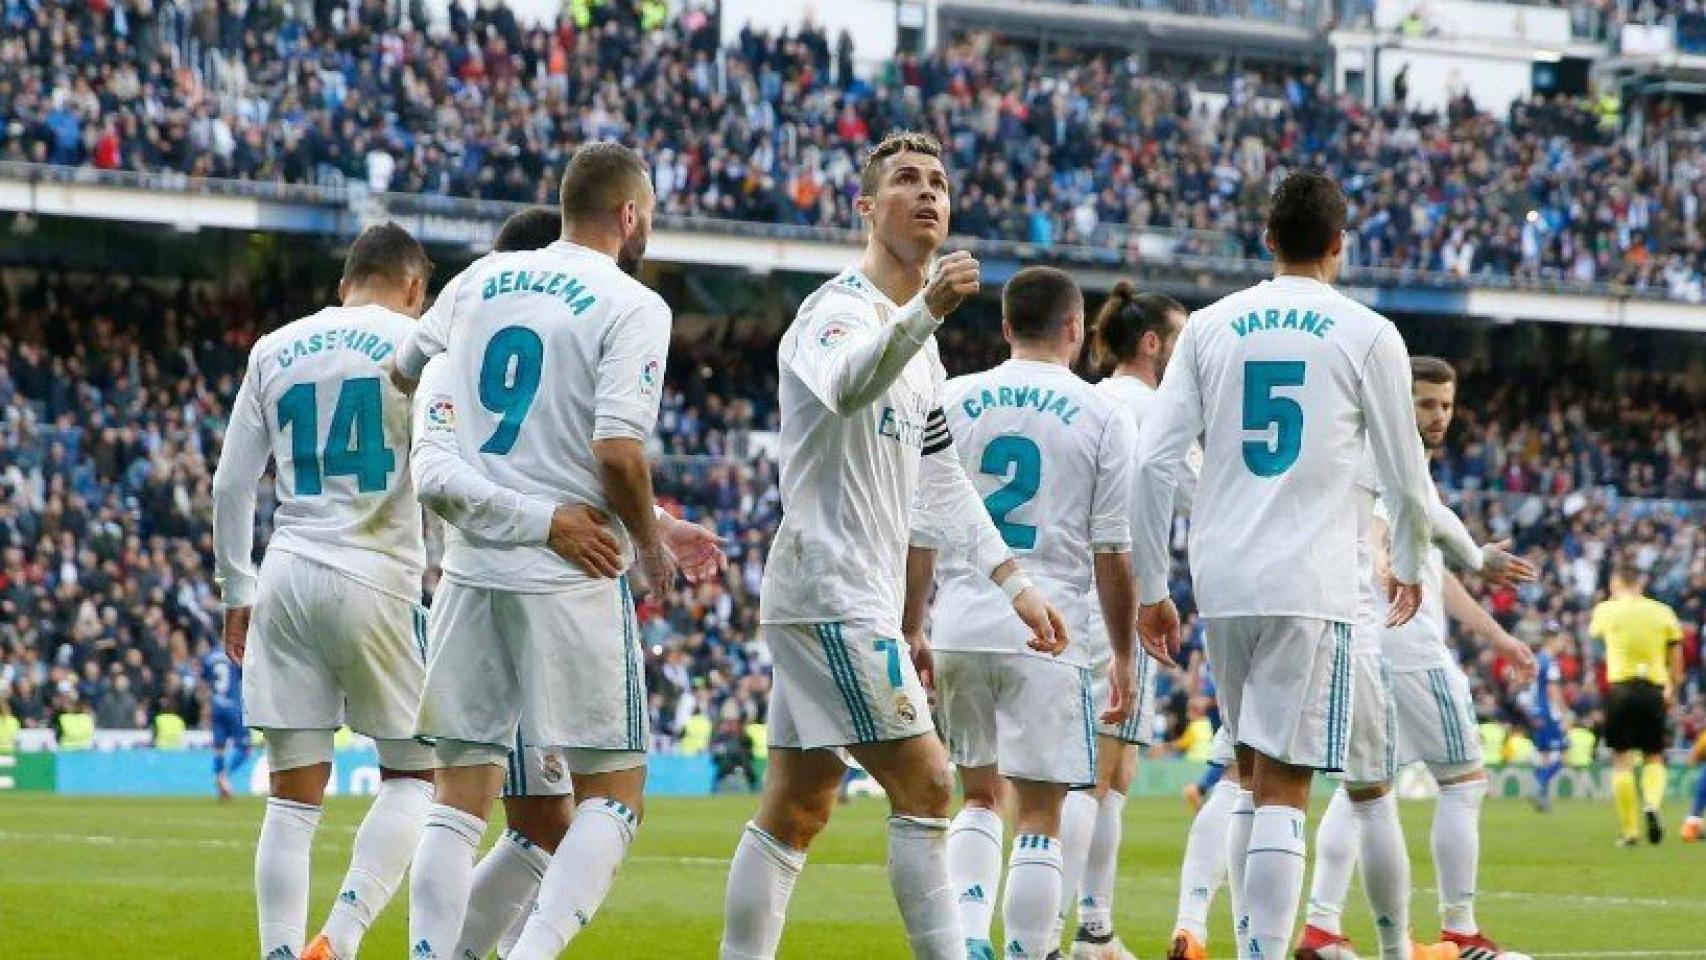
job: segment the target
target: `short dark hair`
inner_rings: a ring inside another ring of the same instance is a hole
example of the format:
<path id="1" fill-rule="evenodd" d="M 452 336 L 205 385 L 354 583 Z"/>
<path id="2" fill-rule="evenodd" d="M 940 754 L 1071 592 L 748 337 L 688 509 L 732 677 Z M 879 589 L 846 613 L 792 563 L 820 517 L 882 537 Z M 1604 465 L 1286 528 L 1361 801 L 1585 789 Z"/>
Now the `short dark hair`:
<path id="1" fill-rule="evenodd" d="M 1311 170 L 1302 170 L 1290 174 L 1282 181 L 1271 197 L 1267 229 L 1278 257 L 1286 262 L 1307 263 L 1320 261 L 1328 254 L 1334 238 L 1344 230 L 1347 222 L 1347 202 L 1336 182 L 1326 174 Z"/>
<path id="2" fill-rule="evenodd" d="M 560 199 L 563 220 L 568 222 L 594 215 L 608 213 L 630 201 L 638 201 L 650 188 L 649 168 L 635 151 L 616 142 L 600 141 L 585 144 L 577 151 L 565 170 L 560 187 Z"/>
<path id="3" fill-rule="evenodd" d="M 1053 267 L 1034 266 L 1021 269 L 1009 279 L 1002 291 L 1002 313 L 1016 339 L 1031 341 L 1047 339 L 1058 333 L 1074 310 L 1082 305 L 1082 295 L 1076 283 L 1067 273 Z"/>
<path id="4" fill-rule="evenodd" d="M 1611 579 L 1615 582 L 1620 582 L 1629 586 L 1639 588 L 1642 582 L 1642 573 L 1632 560 L 1625 558 L 1620 558 L 1614 562 L 1611 573 Z"/>
<path id="5" fill-rule="evenodd" d="M 562 222 L 560 212 L 543 207 L 529 207 L 510 216 L 501 227 L 493 243 L 492 249 L 497 252 L 538 250 L 560 239 L 562 234 Z"/>
<path id="6" fill-rule="evenodd" d="M 395 284 L 405 284 L 415 273 L 425 279 L 431 276 L 432 264 L 423 247 L 414 237 L 393 221 L 364 228 L 351 245 L 345 259 L 342 278 L 345 283 L 360 284 L 378 280 Z"/>
<path id="7" fill-rule="evenodd" d="M 860 169 L 860 190 L 863 195 L 873 195 L 880 186 L 881 170 L 883 162 L 898 154 L 907 152 L 918 153 L 939 159 L 943 156 L 941 144 L 935 137 L 925 133 L 913 131 L 897 131 L 886 136 L 866 157 Z"/>
<path id="8" fill-rule="evenodd" d="M 1440 358 L 1431 356 L 1413 356 L 1410 361 L 1413 381 L 1437 384 L 1451 384 L 1456 382 L 1456 373 L 1450 363 Z"/>
<path id="9" fill-rule="evenodd" d="M 1144 334 L 1152 332 L 1164 338 L 1171 329 L 1173 316 L 1188 313 L 1187 309 L 1175 299 L 1159 293 L 1139 293 L 1131 280 L 1119 280 L 1102 305 L 1095 321 L 1092 339 L 1093 365 L 1103 370 L 1134 358 Z"/>

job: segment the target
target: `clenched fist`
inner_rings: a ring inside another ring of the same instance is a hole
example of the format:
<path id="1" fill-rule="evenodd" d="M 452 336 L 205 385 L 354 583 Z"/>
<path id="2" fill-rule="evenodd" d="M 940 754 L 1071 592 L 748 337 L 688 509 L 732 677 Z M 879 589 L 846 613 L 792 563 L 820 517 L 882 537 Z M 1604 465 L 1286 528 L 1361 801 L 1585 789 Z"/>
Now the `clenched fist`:
<path id="1" fill-rule="evenodd" d="M 944 319 L 961 305 L 966 298 L 978 292 L 981 285 L 979 263 L 968 251 L 956 251 L 939 259 L 925 289 L 924 295 L 926 307 L 935 318 Z"/>

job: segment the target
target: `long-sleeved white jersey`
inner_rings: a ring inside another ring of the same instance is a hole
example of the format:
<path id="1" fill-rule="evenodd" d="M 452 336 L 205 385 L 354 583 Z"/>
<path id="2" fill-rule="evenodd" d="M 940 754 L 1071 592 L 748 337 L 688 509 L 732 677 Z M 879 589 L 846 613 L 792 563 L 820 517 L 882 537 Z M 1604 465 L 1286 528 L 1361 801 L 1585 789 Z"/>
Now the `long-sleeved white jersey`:
<path id="1" fill-rule="evenodd" d="M 1010 360 L 990 370 L 947 382 L 944 409 L 955 444 L 996 527 L 1043 595 L 1064 615 L 1072 641 L 1059 659 L 1081 665 L 1089 664 L 1092 618 L 1101 616 L 1094 580 L 1093 553 L 1129 551 L 1129 503 L 1135 430 L 1127 413 L 1063 365 L 1037 361 Z M 942 650 L 1038 654 L 1025 645 L 1031 631 L 1012 614 L 1002 590 L 989 580 L 988 571 L 975 569 L 963 549 L 943 551 L 939 558 L 939 583 L 931 645 Z"/>
<path id="2" fill-rule="evenodd" d="M 1380 640 L 1382 649 L 1393 672 L 1410 672 L 1455 666 L 1455 658 L 1447 646 L 1448 624 L 1444 602 L 1445 565 L 1448 558 L 1458 568 L 1473 571 L 1482 567 L 1482 551 L 1459 517 L 1441 501 L 1436 488 L 1430 482 L 1428 490 L 1429 538 L 1421 571 L 1422 601 L 1415 616 L 1408 622 L 1396 628 L 1388 628 L 1380 621 Z M 1374 515 L 1386 523 L 1385 499 L 1381 498 L 1374 506 Z"/>
<path id="3" fill-rule="evenodd" d="M 1285 275 L 1244 290 L 1195 313 L 1185 327 L 1139 442 L 1139 495 L 1134 528 L 1134 555 L 1143 603 L 1155 603 L 1166 597 L 1167 543 L 1178 467 L 1194 437 L 1203 436 L 1204 464 L 1192 514 L 1190 554 L 1199 608 L 1206 617 L 1290 616 L 1354 622 L 1364 575 L 1358 561 L 1356 512 L 1351 505 L 1352 488 L 1365 445 L 1372 447 L 1382 488 L 1391 492 L 1393 571 L 1404 583 L 1418 582 L 1427 538 L 1427 475 L 1410 395 L 1409 358 L 1402 339 L 1389 321 L 1317 280 Z"/>
<path id="4" fill-rule="evenodd" d="M 442 356 L 432 358 L 424 368 L 416 391 L 411 466 L 417 494 L 424 505 L 450 525 L 446 530 L 447 540 L 461 539 L 464 533 L 494 543 L 539 545 L 547 542 L 556 505 L 548 498 L 520 493 L 491 482 L 485 475 L 468 467 L 455 436 L 455 403 L 445 379 L 448 368 Z M 653 508 L 659 524 L 674 520 L 660 505 Z"/>
<path id="5" fill-rule="evenodd" d="M 1158 395 L 1156 388 L 1133 376 L 1114 375 L 1104 378 L 1095 385 L 1096 389 L 1121 406 L 1131 417 L 1135 428 L 1133 456 L 1136 456 L 1136 440 L 1141 434 L 1143 424 Z M 1185 470 L 1178 475 L 1175 491 L 1175 507 L 1178 512 L 1189 513 L 1193 504 L 1202 462 L 1201 446 L 1193 442 L 1186 454 L 1184 462 Z M 1135 517 L 1138 495 L 1137 472 L 1132 470 L 1132 492 L 1129 508 Z"/>
<path id="6" fill-rule="evenodd" d="M 945 377 L 933 334 L 939 322 L 930 315 L 921 296 L 897 306 L 856 269 L 850 269 L 820 288 L 805 301 L 779 345 L 781 427 L 780 476 L 784 515 L 771 550 L 762 583 L 761 618 L 765 623 L 857 622 L 898 637 L 907 550 L 915 494 L 928 518 L 920 545 L 938 547 L 959 537 L 970 543 L 971 562 L 987 576 L 1010 556 L 959 463 L 940 404 Z"/>
<path id="7" fill-rule="evenodd" d="M 541 502 L 582 502 L 611 514 L 592 447 L 597 440 L 620 438 L 645 440 L 656 424 L 672 318 L 663 299 L 618 268 L 612 257 L 563 240 L 538 250 L 488 254 L 451 280 L 399 355 L 398 367 L 406 376 L 419 377 L 428 357 L 444 352 L 445 371 L 437 377 L 441 416 L 450 418 L 462 461 L 498 488 Z M 458 583 L 521 592 L 544 592 L 582 581 L 589 575 L 550 550 L 543 542 L 513 542 L 476 533 L 477 519 L 448 540 L 443 565 L 445 576 Z M 633 552 L 620 522 L 614 524 L 627 556 Z M 435 413 L 430 402 L 422 413 L 430 427 Z M 533 511 L 531 533 L 546 514 Z"/>
<path id="8" fill-rule="evenodd" d="M 413 492 L 409 468 L 410 429 L 409 400 L 390 383 L 383 366 L 417 325 L 406 316 L 377 305 L 327 308 L 264 336 L 255 343 L 232 411 L 213 485 L 216 578 L 227 606 L 252 605 L 257 581 L 251 558 L 256 488 L 270 458 L 276 462 L 277 507 L 269 550 L 294 553 L 329 566 L 372 587 L 418 603 L 424 563 L 421 513 Z"/>

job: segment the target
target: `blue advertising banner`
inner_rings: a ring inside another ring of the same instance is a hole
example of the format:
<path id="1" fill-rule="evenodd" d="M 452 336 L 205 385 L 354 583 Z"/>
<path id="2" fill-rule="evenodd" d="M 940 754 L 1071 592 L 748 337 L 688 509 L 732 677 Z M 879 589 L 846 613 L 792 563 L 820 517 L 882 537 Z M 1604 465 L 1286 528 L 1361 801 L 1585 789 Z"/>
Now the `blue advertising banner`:
<path id="1" fill-rule="evenodd" d="M 108 751 L 65 751 L 57 754 L 56 786 L 58 793 L 94 795 L 211 795 L 214 791 L 212 752 L 201 750 L 176 751 L 137 749 Z M 712 791 L 713 769 L 707 756 L 656 755 L 649 759 L 648 794 L 661 796 L 706 795 Z M 327 792 L 333 795 L 370 795 L 377 791 L 380 780 L 377 754 L 371 747 L 339 750 L 335 755 L 333 776 Z M 231 773 L 233 788 L 240 794 L 265 795 L 269 776 L 264 757 L 258 749 L 244 767 Z"/>

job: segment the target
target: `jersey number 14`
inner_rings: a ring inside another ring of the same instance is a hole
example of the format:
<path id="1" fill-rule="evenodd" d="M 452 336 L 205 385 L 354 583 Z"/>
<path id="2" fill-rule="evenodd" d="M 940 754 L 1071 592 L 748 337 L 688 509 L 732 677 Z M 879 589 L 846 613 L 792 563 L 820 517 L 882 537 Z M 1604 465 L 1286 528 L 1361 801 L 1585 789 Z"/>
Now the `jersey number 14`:
<path id="1" fill-rule="evenodd" d="M 395 468 L 395 455 L 385 442 L 381 383 L 377 377 L 350 378 L 342 383 L 322 453 L 319 445 L 317 385 L 311 382 L 295 384 L 279 399 L 277 413 L 279 430 L 290 430 L 295 496 L 321 495 L 324 477 L 354 476 L 360 493 L 368 493 L 386 490 L 388 478 Z"/>

